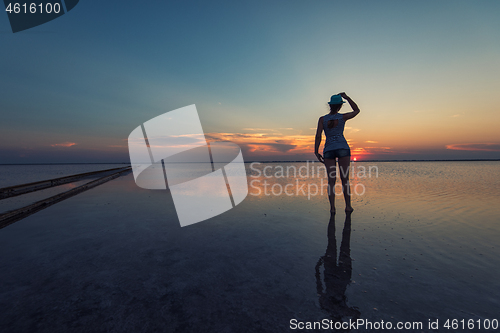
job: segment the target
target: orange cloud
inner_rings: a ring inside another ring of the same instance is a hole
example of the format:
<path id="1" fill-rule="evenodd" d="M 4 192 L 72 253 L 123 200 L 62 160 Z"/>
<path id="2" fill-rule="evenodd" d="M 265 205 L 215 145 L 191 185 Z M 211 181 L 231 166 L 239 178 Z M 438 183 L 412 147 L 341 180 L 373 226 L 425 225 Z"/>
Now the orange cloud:
<path id="1" fill-rule="evenodd" d="M 51 144 L 52 147 L 70 147 L 76 145 L 77 145 L 77 143 L 71 142 L 63 142 L 65 143 Z"/>
<path id="2" fill-rule="evenodd" d="M 446 149 L 455 150 L 477 151 L 489 151 L 500 152 L 500 144 L 492 143 L 468 143 L 464 144 L 454 144 L 446 145 Z"/>
<path id="3" fill-rule="evenodd" d="M 368 157 L 375 154 L 378 155 L 391 155 L 397 153 L 390 147 L 357 147 L 353 145 L 351 145 L 351 154 L 352 156 L 357 158 L 357 160 L 363 160 L 364 157 Z"/>
<path id="4" fill-rule="evenodd" d="M 205 135 L 209 141 L 231 141 L 236 143 L 249 153 L 257 153 L 267 155 L 292 155 L 297 154 L 312 153 L 314 148 L 314 135 L 279 135 L 275 133 L 252 133 L 248 134 L 234 133 L 209 133 Z"/>
<path id="5" fill-rule="evenodd" d="M 251 156 L 265 156 L 274 157 L 295 156 L 303 158 L 308 158 L 305 156 L 313 156 L 315 137 L 314 135 L 284 135 L 269 129 L 258 129 L 264 131 L 260 133 L 207 133 L 206 137 L 208 141 L 230 141 L 239 145 L 245 153 Z M 393 154 L 392 147 L 360 147 L 359 144 L 348 139 L 348 142 L 351 147 L 351 152 L 352 156 L 361 159 L 365 156 L 376 154 Z M 375 143 L 373 140 L 368 142 Z M 325 139 L 323 138 L 322 144 Z"/>

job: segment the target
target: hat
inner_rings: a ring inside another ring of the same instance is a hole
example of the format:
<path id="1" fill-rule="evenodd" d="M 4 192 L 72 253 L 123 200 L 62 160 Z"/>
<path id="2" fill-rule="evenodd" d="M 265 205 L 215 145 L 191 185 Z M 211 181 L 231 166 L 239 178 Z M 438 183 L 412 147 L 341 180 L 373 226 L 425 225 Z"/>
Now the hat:
<path id="1" fill-rule="evenodd" d="M 327 104 L 340 104 L 345 103 L 342 98 L 339 94 L 335 94 L 337 95 L 332 95 L 329 103 Z"/>

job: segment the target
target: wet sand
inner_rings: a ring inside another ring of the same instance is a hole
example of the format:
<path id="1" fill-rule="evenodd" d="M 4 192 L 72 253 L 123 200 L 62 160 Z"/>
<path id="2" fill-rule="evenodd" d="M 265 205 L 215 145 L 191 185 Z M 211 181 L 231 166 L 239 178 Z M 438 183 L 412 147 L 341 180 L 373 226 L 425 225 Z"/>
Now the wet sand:
<path id="1" fill-rule="evenodd" d="M 432 332 L 426 326 L 429 321 L 452 319 L 500 319 L 499 248 L 496 244 L 500 234 L 500 209 L 492 203 L 499 198 L 498 187 L 491 190 L 482 209 L 477 208 L 475 196 L 469 192 L 460 193 L 443 187 L 431 193 L 407 183 L 392 187 L 392 196 L 379 190 L 392 184 L 386 179 L 366 180 L 367 193 L 353 200 L 355 210 L 347 221 L 338 196 L 338 211 L 334 220 L 330 220 L 326 197 L 281 196 L 249 195 L 243 203 L 218 217 L 184 228 L 179 225 L 171 197 L 167 191 L 150 191 L 137 188 L 129 174 L 46 209 L 1 230 L 0 244 L 0 328 L 5 332 L 290 332 L 290 320 L 313 322 L 325 319 L 344 320 L 357 317 L 372 321 L 416 321 L 424 323 L 424 329 L 414 331 Z M 384 173 L 395 172 L 390 181 L 412 170 L 398 173 L 398 167 L 384 165 Z M 352 330 L 367 333 L 370 329 Z"/>

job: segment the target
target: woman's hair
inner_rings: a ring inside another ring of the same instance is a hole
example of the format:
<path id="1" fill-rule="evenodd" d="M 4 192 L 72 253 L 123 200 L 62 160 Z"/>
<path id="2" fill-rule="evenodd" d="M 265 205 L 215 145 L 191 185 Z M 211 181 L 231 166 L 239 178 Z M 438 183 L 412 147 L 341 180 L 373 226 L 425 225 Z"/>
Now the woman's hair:
<path id="1" fill-rule="evenodd" d="M 330 112 L 332 114 L 334 114 L 338 112 L 342 106 L 342 104 L 329 104 Z"/>

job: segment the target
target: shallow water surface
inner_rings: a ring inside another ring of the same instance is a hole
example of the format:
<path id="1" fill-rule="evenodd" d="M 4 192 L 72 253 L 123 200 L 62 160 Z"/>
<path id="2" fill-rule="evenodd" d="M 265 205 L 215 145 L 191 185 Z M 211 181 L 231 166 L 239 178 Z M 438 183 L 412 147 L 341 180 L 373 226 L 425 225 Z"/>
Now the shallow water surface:
<path id="1" fill-rule="evenodd" d="M 51 179 L 89 172 L 124 167 L 128 164 L 0 164 L 0 188 L 24 184 Z"/>
<path id="2" fill-rule="evenodd" d="M 294 168 L 304 167 L 302 175 L 289 173 L 288 177 L 265 176 L 291 163 L 246 165 L 250 184 L 248 197 L 234 209 L 208 220 L 183 228 L 179 226 L 172 199 L 168 191 L 142 190 L 135 185 L 131 174 L 114 180 L 42 211 L 1 230 L 0 289 L 0 325 L 12 332 L 30 332 L 34 327 L 41 332 L 88 331 L 271 332 L 292 331 L 290 322 L 346 321 L 351 320 L 422 323 L 422 328 L 406 331 L 423 332 L 450 332 L 444 326 L 447 319 L 483 321 L 499 319 L 500 307 L 500 251 L 497 243 L 500 236 L 500 162 L 357 162 L 354 168 L 376 166 L 379 174 L 352 174 L 352 186 L 365 191 L 353 194 L 354 213 L 345 215 L 341 193 L 336 197 L 337 213 L 333 218 L 329 214 L 326 190 L 321 195 L 322 176 L 304 176 L 308 163 L 294 163 Z M 359 332 L 381 331 L 364 326 L 352 331 Z M 429 329 L 428 324 L 439 320 L 439 330 Z"/>

